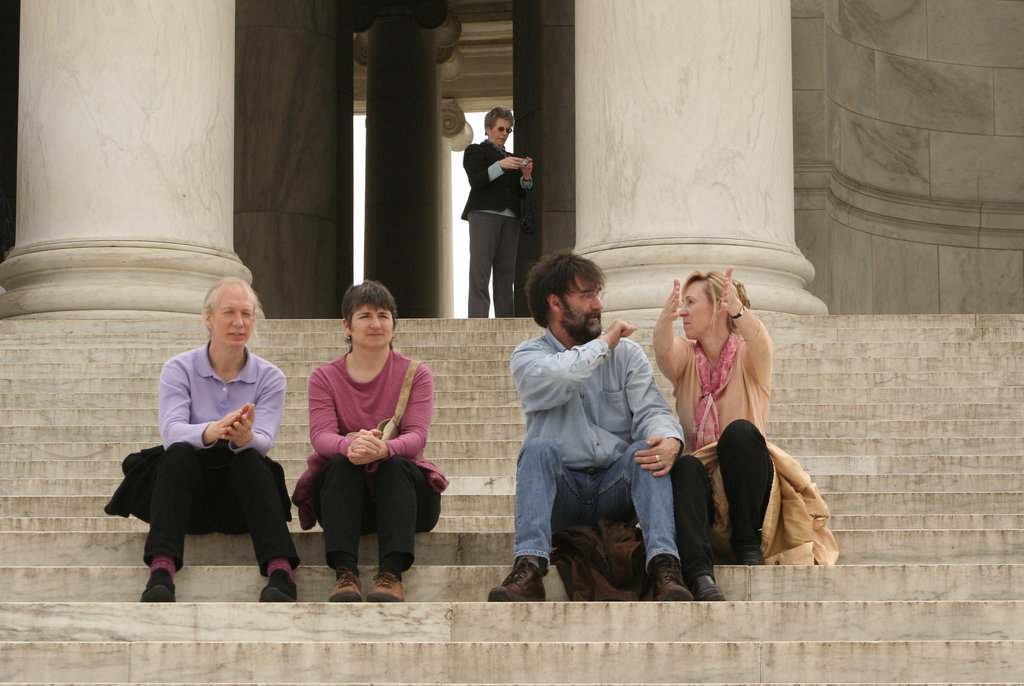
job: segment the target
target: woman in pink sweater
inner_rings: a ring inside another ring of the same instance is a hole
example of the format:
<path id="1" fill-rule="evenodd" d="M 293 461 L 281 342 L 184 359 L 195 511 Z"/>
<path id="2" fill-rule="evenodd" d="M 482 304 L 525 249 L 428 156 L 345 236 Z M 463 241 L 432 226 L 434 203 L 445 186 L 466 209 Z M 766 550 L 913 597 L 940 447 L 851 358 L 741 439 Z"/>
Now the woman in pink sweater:
<path id="1" fill-rule="evenodd" d="M 292 500 L 298 505 L 302 527 L 310 529 L 316 518 L 323 528 L 327 563 L 335 570 L 337 582 L 328 599 L 333 602 L 363 601 L 357 560 L 361 535 L 377 532 L 379 569 L 367 601 L 403 601 L 402 573 L 414 562 L 414 533 L 432 530 L 440 515 L 440 494 L 449 483 L 435 465 L 423 458 L 433 409 L 433 379 L 430 370 L 421 363 L 415 370 L 407 403 L 395 437 L 385 440 L 377 424 L 393 416 L 412 360 L 393 351 L 392 342 L 398 311 L 392 294 L 379 282 L 369 281 L 348 288 L 342 303 L 343 323 L 351 345 L 349 353 L 314 370 L 309 381 L 309 419 L 311 444 L 316 452 L 308 458 L 308 468 L 298 482 Z"/>

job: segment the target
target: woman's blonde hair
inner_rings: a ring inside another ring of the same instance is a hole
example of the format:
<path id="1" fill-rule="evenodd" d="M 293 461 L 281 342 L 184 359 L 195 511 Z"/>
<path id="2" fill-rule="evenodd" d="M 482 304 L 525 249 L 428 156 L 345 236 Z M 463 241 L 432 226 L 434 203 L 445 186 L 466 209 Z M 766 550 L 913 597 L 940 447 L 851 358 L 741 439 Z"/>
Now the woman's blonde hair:
<path id="1" fill-rule="evenodd" d="M 692 283 L 703 282 L 705 293 L 715 307 L 712 317 L 712 328 L 718 313 L 717 304 L 724 295 L 725 276 L 722 272 L 716 271 L 706 272 L 694 271 L 686 280 L 681 291 L 685 292 Z M 733 278 L 732 283 L 736 293 L 742 304 L 749 308 L 750 304 L 745 287 L 742 283 Z M 733 332 L 737 329 L 735 323 L 730 317 L 727 322 L 729 331 Z"/>

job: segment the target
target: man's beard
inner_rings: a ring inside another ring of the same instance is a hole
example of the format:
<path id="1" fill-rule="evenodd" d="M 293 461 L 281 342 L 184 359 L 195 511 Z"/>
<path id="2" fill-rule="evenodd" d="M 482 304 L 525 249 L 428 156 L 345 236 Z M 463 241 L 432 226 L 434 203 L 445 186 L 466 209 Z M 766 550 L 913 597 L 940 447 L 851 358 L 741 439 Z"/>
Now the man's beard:
<path id="1" fill-rule="evenodd" d="M 560 322 L 566 332 L 578 345 L 582 345 L 598 337 L 601 333 L 600 312 L 597 313 L 597 319 L 593 321 L 589 319 L 591 313 L 573 308 L 563 299 L 565 310 Z"/>

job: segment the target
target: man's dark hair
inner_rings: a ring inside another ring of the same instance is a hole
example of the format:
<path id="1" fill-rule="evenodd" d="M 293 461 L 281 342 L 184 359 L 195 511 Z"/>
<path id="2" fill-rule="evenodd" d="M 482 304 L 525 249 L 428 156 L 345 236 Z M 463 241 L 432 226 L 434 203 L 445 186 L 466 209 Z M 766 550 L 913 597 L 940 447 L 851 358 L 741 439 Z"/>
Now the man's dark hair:
<path id="1" fill-rule="evenodd" d="M 548 327 L 548 296 L 552 293 L 562 298 L 574 289 L 601 289 L 604 284 L 604 275 L 600 267 L 594 262 L 567 249 L 543 257 L 530 269 L 525 286 L 525 292 L 533 320 L 541 327 Z"/>

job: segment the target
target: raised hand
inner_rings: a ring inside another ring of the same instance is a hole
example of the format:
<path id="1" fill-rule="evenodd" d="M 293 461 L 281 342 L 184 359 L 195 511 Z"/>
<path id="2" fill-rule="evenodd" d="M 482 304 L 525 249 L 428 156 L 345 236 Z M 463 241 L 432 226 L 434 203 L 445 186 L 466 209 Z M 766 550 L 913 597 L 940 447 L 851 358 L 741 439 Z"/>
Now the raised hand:
<path id="1" fill-rule="evenodd" d="M 719 303 L 719 309 L 724 311 L 730 316 L 738 314 L 743 306 L 743 302 L 739 299 L 732 281 L 733 267 L 729 267 L 726 272 L 723 289 L 723 295 Z"/>
<path id="2" fill-rule="evenodd" d="M 615 348 L 621 338 L 629 336 L 636 331 L 636 327 L 621 319 L 617 319 L 598 337 L 607 343 L 610 348 Z"/>
<path id="3" fill-rule="evenodd" d="M 679 317 L 681 313 L 680 303 L 681 301 L 681 285 L 679 279 L 674 279 L 672 289 L 661 313 L 660 317 L 672 322 Z"/>

